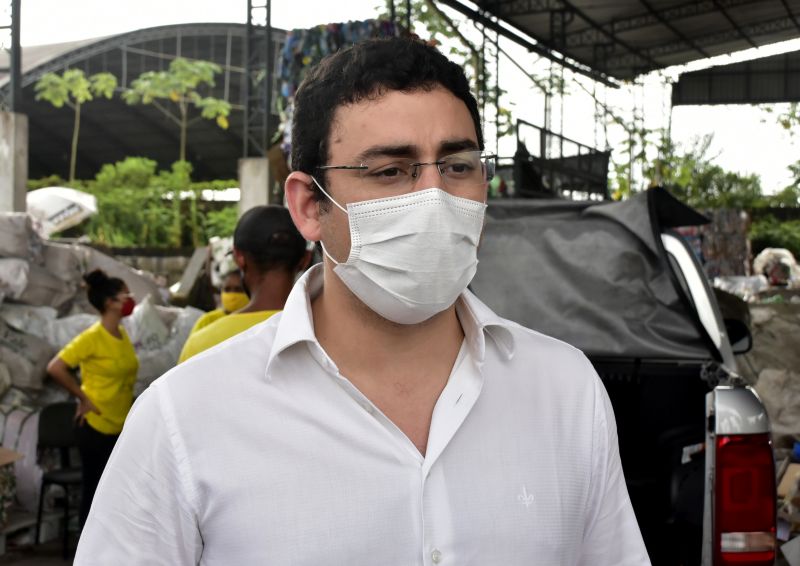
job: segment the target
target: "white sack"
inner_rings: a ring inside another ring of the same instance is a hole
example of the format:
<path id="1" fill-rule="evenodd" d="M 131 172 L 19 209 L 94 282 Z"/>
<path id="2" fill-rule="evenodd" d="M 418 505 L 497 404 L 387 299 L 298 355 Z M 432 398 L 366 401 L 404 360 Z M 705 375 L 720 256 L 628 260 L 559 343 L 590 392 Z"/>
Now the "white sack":
<path id="1" fill-rule="evenodd" d="M 97 314 L 77 314 L 55 320 L 47 327 L 44 339 L 57 350 L 60 350 L 82 332 L 99 320 Z"/>
<path id="2" fill-rule="evenodd" d="M 27 213 L 15 212 L 0 212 L 0 257 L 14 257 L 36 262 L 41 262 L 42 244 L 41 238 L 34 231 L 31 218 Z"/>
<path id="3" fill-rule="evenodd" d="M 42 254 L 45 269 L 60 279 L 64 281 L 75 283 L 79 286 L 82 279 L 83 269 L 81 259 L 81 254 L 78 246 L 57 243 L 53 242 L 44 242 Z"/>
<path id="4" fill-rule="evenodd" d="M 54 308 L 46 306 L 33 306 L 21 304 L 15 304 L 7 303 L 0 305 L 0 319 L 10 326 L 19 331 L 36 336 L 43 339 L 47 338 L 48 327 L 58 318 L 58 312 Z"/>
<path id="5" fill-rule="evenodd" d="M 186 307 L 180 311 L 171 329 L 169 338 L 165 344 L 156 350 L 138 352 L 139 366 L 137 381 L 134 388 L 134 394 L 138 396 L 156 379 L 176 365 L 182 349 L 195 322 L 204 314 L 201 310 L 191 307 Z"/>
<path id="6" fill-rule="evenodd" d="M 28 283 L 23 293 L 17 299 L 21 302 L 31 305 L 59 308 L 74 298 L 78 290 L 76 283 L 68 283 L 60 279 L 41 266 L 32 263 L 29 264 Z"/>
<path id="7" fill-rule="evenodd" d="M 30 271 L 29 262 L 23 259 L 9 258 L 0 258 L 0 291 L 9 298 L 14 299 L 18 299 L 24 292 L 28 284 L 29 273 Z"/>
<path id="8" fill-rule="evenodd" d="M 40 389 L 46 374 L 46 368 L 47 364 L 55 353 L 54 348 L 45 341 L 40 338 L 17 331 L 4 323 L 0 321 L 0 358 L 8 368 L 11 375 L 13 385 L 35 389 Z"/>

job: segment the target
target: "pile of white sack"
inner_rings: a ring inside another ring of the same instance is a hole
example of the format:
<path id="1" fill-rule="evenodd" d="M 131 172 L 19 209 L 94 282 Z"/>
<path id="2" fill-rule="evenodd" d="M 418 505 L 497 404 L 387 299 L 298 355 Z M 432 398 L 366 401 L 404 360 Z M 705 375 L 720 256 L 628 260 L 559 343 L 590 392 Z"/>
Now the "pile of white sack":
<path id="1" fill-rule="evenodd" d="M 132 314 L 123 323 L 136 349 L 140 364 L 135 391 L 137 396 L 153 381 L 176 364 L 181 350 L 193 325 L 202 314 L 199 309 L 164 306 L 154 278 L 92 248 L 79 244 L 63 244 L 44 240 L 34 231 L 30 217 L 23 213 L 0 213 L 0 435 L 3 445 L 23 453 L 26 457 L 15 464 L 18 487 L 18 499 L 26 508 L 35 508 L 40 471 L 36 459 L 36 430 L 39 409 L 48 404 L 68 398 L 67 393 L 46 376 L 46 365 L 55 354 L 77 335 L 98 320 L 98 314 L 88 302 L 81 275 L 96 268 L 124 281 L 136 298 L 137 305 Z"/>

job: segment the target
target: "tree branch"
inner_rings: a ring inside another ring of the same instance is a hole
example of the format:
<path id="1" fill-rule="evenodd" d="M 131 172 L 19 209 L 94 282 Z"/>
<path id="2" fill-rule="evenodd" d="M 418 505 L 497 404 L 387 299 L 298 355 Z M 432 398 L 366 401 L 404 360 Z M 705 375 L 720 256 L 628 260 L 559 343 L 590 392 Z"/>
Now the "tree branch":
<path id="1" fill-rule="evenodd" d="M 173 123 L 179 127 L 181 126 L 180 120 L 171 112 L 166 108 L 160 104 L 155 98 L 152 102 L 153 106 L 154 106 L 173 122 Z"/>
<path id="2" fill-rule="evenodd" d="M 480 59 L 480 54 L 477 49 L 472 44 L 461 32 L 458 27 L 448 15 L 442 11 L 436 3 L 432 0 L 425 0 L 426 4 L 440 17 L 442 18 L 455 33 L 463 44 L 467 47 L 476 59 Z"/>

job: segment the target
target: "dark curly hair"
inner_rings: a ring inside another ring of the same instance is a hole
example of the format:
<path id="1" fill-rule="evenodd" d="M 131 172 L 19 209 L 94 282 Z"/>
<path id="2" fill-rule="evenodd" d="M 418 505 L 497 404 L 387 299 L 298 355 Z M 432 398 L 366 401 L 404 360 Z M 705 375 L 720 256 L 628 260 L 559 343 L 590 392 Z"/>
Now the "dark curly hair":
<path id="1" fill-rule="evenodd" d="M 443 87 L 464 102 L 473 120 L 480 150 L 484 147 L 478 105 L 470 90 L 469 83 L 461 67 L 448 59 L 435 48 L 416 39 L 404 38 L 366 40 L 328 56 L 310 71 L 299 87 L 294 98 L 291 163 L 293 170 L 313 174 L 318 167 L 327 163 L 331 125 L 336 109 L 340 106 L 377 98 L 389 91 L 412 92 L 418 90 L 432 90 L 438 87 Z M 314 186 L 316 200 L 323 200 L 323 194 Z"/>
<path id="2" fill-rule="evenodd" d="M 95 307 L 100 313 L 104 313 L 106 300 L 114 297 L 126 287 L 126 285 L 123 280 L 115 277 L 110 277 L 103 271 L 98 268 L 82 276 L 87 286 L 88 299 L 91 305 Z"/>

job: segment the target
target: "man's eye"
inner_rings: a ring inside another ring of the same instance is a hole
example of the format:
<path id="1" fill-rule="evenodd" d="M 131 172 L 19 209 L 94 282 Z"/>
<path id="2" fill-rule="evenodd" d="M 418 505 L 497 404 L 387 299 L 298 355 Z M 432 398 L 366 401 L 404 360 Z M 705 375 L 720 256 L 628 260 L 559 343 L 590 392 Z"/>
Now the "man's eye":
<path id="1" fill-rule="evenodd" d="M 368 177 L 374 180 L 386 182 L 393 181 L 397 181 L 404 178 L 408 175 L 407 169 L 399 165 L 390 165 L 371 170 L 367 172 Z"/>
<path id="2" fill-rule="evenodd" d="M 459 175 L 464 175 L 473 172 L 475 168 L 471 164 L 465 163 L 451 163 L 446 165 L 445 171 L 450 174 Z"/>

